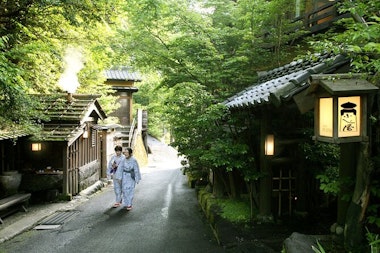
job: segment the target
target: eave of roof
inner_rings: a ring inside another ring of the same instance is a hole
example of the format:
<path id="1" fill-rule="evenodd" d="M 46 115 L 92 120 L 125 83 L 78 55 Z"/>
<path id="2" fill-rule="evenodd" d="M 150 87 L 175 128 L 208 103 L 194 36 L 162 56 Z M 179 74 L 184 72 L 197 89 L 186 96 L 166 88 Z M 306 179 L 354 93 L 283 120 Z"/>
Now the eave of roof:
<path id="1" fill-rule="evenodd" d="M 117 86 L 112 86 L 113 89 L 119 91 L 127 91 L 134 92 L 138 92 L 138 88 L 137 87 L 133 87 Z"/>
<path id="2" fill-rule="evenodd" d="M 105 75 L 107 79 L 107 80 L 118 81 L 122 80 L 123 81 L 129 81 L 140 82 L 141 80 L 139 73 L 131 71 L 131 68 L 126 67 L 122 67 L 120 68 L 116 68 L 108 70 L 105 71 Z"/>
<path id="3" fill-rule="evenodd" d="M 223 102 L 228 108 L 232 109 L 247 108 L 254 107 L 266 104 L 271 104 L 278 106 L 285 100 L 289 100 L 296 94 L 307 88 L 309 86 L 308 79 L 312 74 L 328 73 L 334 69 L 348 62 L 347 58 L 341 55 L 336 56 L 324 55 L 319 55 L 316 60 L 310 61 L 299 60 L 269 71 L 260 77 L 258 83 L 249 87 Z"/>
<path id="4" fill-rule="evenodd" d="M 93 114 L 96 113 L 97 117 L 104 120 L 106 116 L 99 103 L 97 100 L 98 95 L 92 95 L 72 94 L 72 98 L 66 94 L 59 94 L 57 95 L 36 95 L 40 99 L 44 106 L 42 110 L 51 120 L 42 123 L 43 127 L 40 135 L 31 137 L 30 140 L 51 141 L 67 141 L 71 143 L 83 133 L 86 122 L 94 116 Z"/>
<path id="5" fill-rule="evenodd" d="M 17 139 L 18 138 L 30 135 L 31 134 L 27 132 L 22 130 L 0 130 L 0 141 L 5 140 Z"/>
<path id="6" fill-rule="evenodd" d="M 310 78 L 310 82 L 311 84 L 308 90 L 309 93 L 313 93 L 317 88 L 321 88 L 326 91 L 330 94 L 336 96 L 346 96 L 356 94 L 354 95 L 368 94 L 379 90 L 378 87 L 368 82 L 362 74 L 332 74 L 330 75 L 312 75 Z"/>
<path id="7" fill-rule="evenodd" d="M 96 110 L 100 117 L 101 118 L 105 118 L 106 116 L 104 112 L 101 108 L 99 102 L 96 100 L 101 96 L 97 95 L 73 94 L 61 94 L 47 95 L 37 95 L 37 98 L 42 102 L 42 108 L 40 108 L 44 113 L 44 114 L 50 118 L 50 121 L 73 121 L 80 122 L 86 115 L 90 109 Z"/>

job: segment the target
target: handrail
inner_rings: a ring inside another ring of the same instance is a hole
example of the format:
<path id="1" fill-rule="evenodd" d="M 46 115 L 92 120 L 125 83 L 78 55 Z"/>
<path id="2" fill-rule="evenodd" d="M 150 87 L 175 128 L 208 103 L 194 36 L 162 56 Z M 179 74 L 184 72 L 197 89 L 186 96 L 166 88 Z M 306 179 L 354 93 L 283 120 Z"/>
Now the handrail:
<path id="1" fill-rule="evenodd" d="M 139 109 L 136 115 L 133 119 L 132 123 L 130 126 L 128 141 L 128 146 L 131 147 L 133 146 L 137 135 L 144 131 L 147 131 L 147 114 L 142 111 L 139 111 Z"/>
<path id="2" fill-rule="evenodd" d="M 136 115 L 133 119 L 132 123 L 130 127 L 128 141 L 128 147 L 131 147 L 132 140 L 133 138 L 133 134 L 135 130 L 136 120 Z"/>
<path id="3" fill-rule="evenodd" d="M 312 27 L 313 25 L 323 23 L 322 20 L 327 19 L 326 21 L 333 19 L 337 15 L 337 11 L 334 1 L 330 3 L 326 4 L 306 14 L 306 18 L 307 24 L 306 22 L 306 27 Z"/>
<path id="4" fill-rule="evenodd" d="M 317 32 L 326 28 L 333 22 L 339 19 L 344 18 L 350 16 L 349 13 L 339 13 L 336 6 L 336 2 L 330 2 L 311 11 L 305 13 L 299 16 L 293 20 L 293 23 L 300 21 L 302 21 L 304 28 L 312 33 Z M 298 30 L 301 27 L 297 27 Z"/>

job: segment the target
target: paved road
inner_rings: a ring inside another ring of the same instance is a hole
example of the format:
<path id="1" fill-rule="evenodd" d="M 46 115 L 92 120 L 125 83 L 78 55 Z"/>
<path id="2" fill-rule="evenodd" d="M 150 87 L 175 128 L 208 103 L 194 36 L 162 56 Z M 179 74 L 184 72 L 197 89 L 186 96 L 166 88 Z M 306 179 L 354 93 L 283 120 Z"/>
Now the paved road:
<path id="1" fill-rule="evenodd" d="M 149 166 L 142 171 L 143 178 L 136 190 L 133 210 L 129 212 L 120 208 L 111 208 L 114 200 L 114 193 L 111 185 L 94 194 L 89 200 L 71 210 L 69 216 L 62 225 L 54 229 L 30 230 L 0 245 L 0 253 L 40 253 L 99 252 L 166 253 L 190 253 L 207 252 L 214 253 L 225 252 L 216 242 L 211 230 L 198 206 L 194 189 L 188 188 L 186 180 L 180 170 L 180 165 L 175 150 L 153 139 L 148 140 L 152 153 L 149 157 Z"/>

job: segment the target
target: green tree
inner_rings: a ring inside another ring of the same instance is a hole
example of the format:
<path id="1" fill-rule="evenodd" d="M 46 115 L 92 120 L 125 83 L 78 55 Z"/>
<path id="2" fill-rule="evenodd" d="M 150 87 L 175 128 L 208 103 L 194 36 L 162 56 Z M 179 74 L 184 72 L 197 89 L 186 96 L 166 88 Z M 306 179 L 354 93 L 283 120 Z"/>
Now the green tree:
<path id="1" fill-rule="evenodd" d="M 129 52 L 129 56 L 124 60 L 132 62 L 141 69 L 152 70 L 160 75 L 160 80 L 154 89 L 163 89 L 167 96 L 162 96 L 161 106 L 165 108 L 165 118 L 170 125 L 174 139 L 173 143 L 181 153 L 189 158 L 191 166 L 206 171 L 217 171 L 230 172 L 242 167 L 254 168 L 254 160 L 242 165 L 237 162 L 247 152 L 255 152 L 254 148 L 244 146 L 247 141 L 237 139 L 225 129 L 226 124 L 215 124 L 216 117 L 224 115 L 223 107 L 213 106 L 231 95 L 256 82 L 256 72 L 286 63 L 304 49 L 302 54 L 306 54 L 305 49 L 295 47 L 292 43 L 305 32 L 291 33 L 292 29 L 299 24 L 293 22 L 295 8 L 287 1 L 173 1 L 139 0 L 126 3 L 125 26 L 120 26 L 119 32 L 125 43 L 120 44 L 114 43 L 114 49 L 118 52 Z M 352 65 L 356 72 L 370 73 L 372 83 L 379 83 L 379 1 L 360 1 L 341 1 L 340 11 L 350 11 L 355 19 L 345 19 L 338 27 L 343 30 L 334 30 L 322 36 L 312 37 L 315 50 L 323 52 L 328 51 L 346 54 L 353 59 Z M 368 196 L 369 190 L 365 187 L 353 194 L 353 201 L 362 210 L 351 217 L 354 224 L 359 224 L 363 216 L 355 215 L 365 212 L 367 204 L 362 196 Z M 227 161 L 220 156 L 220 152 L 230 146 L 228 155 L 234 162 Z M 245 177 L 258 178 L 246 172 Z M 353 240 L 357 234 L 355 230 L 350 236 Z M 225 183 L 226 191 L 232 192 Z"/>
<path id="2" fill-rule="evenodd" d="M 319 37 L 317 41 L 312 42 L 313 46 L 318 50 L 323 51 L 327 50 L 333 52 L 348 55 L 352 60 L 352 66 L 353 72 L 369 74 L 368 79 L 373 83 L 378 85 L 380 78 L 380 19 L 379 15 L 380 1 L 360 1 L 344 1 L 340 7 L 340 11 L 351 13 L 352 18 L 348 18 L 340 21 L 341 26 L 344 27 L 344 31 L 332 31 Z M 356 180 L 354 190 L 352 194 L 350 205 L 347 211 L 347 215 L 345 227 L 345 245 L 348 250 L 357 250 L 363 239 L 363 224 L 365 220 L 365 215 L 369 202 L 370 196 L 371 178 L 373 174 L 373 163 L 370 157 L 378 158 L 380 154 L 375 141 L 372 148 L 363 143 L 360 146 L 360 153 L 356 173 Z M 380 107 L 370 106 L 372 115 L 379 115 Z M 373 116 L 373 122 L 372 129 L 376 130 L 379 120 L 378 116 Z"/>
<path id="3" fill-rule="evenodd" d="M 126 3 L 125 25 L 119 27 L 119 32 L 125 43 L 114 44 L 114 50 L 118 52 L 130 52 L 124 60 L 132 63 L 140 69 L 157 73 L 160 79 L 153 90 L 149 103 L 155 103 L 154 110 L 165 108 L 161 117 L 157 117 L 158 121 L 149 124 L 170 124 L 162 127 L 169 129 L 173 139 L 172 145 L 177 147 L 180 153 L 188 158 L 193 169 L 207 172 L 211 170 L 216 173 L 221 181 L 219 192 L 226 192 L 232 197 L 239 197 L 237 185 L 241 185 L 240 179 L 257 179 L 257 175 L 252 176 L 253 161 L 245 161 L 244 156 L 253 150 L 246 141 L 237 138 L 238 134 L 225 130 L 229 123 L 217 124 L 217 118 L 224 118 L 225 108 L 217 104 L 246 87 L 256 82 L 257 78 L 256 74 L 257 70 L 266 69 L 270 66 L 279 64 L 280 58 L 285 61 L 284 45 L 296 36 L 288 31 L 292 25 L 290 21 L 295 8 L 284 1 L 276 4 L 265 1 L 241 1 L 237 2 L 228 0 L 220 1 L 169 1 L 139 0 Z M 168 95 L 158 96 L 161 106 L 156 106 L 157 92 L 158 88 Z M 221 150 L 229 150 L 228 155 L 223 156 Z M 275 19 L 271 16 L 265 13 L 277 14 Z"/>
<path id="4" fill-rule="evenodd" d="M 33 126 L 33 119 L 40 118 L 33 109 L 32 101 L 30 101 L 29 94 L 38 93 L 48 93 L 60 91 L 57 84 L 61 74 L 65 71 L 64 59 L 67 46 L 78 47 L 83 53 L 85 66 L 79 75 L 82 85 L 82 92 L 106 94 L 108 89 L 102 85 L 99 73 L 111 64 L 109 58 L 114 56 L 111 48 L 107 46 L 107 36 L 113 36 L 109 31 L 113 21 L 111 13 L 118 12 L 122 2 L 117 0 L 109 1 L 49 1 L 41 0 L 33 1 L 17 0 L 15 1 L 1 1 L 0 6 L 0 56 L 2 76 L 0 80 L 1 90 L 0 108 L 5 112 L 0 115 L 0 129 L 9 128 L 11 123 Z M 15 112 L 20 115 L 10 115 L 6 112 Z M 108 106 L 111 110 L 113 106 Z"/>

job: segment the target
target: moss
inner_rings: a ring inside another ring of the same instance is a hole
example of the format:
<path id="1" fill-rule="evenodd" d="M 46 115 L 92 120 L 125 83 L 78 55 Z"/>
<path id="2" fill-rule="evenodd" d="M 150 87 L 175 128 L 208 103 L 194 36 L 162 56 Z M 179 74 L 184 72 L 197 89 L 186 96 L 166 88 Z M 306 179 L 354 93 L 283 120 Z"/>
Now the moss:
<path id="1" fill-rule="evenodd" d="M 221 210 L 221 217 L 231 222 L 236 223 L 245 223 L 250 221 L 250 205 L 248 201 L 244 199 L 240 200 L 222 199 L 218 199 L 218 205 L 220 206 Z"/>
<path id="2" fill-rule="evenodd" d="M 198 192 L 198 200 L 207 218 L 211 224 L 213 224 L 215 220 L 215 215 L 218 211 L 219 207 L 218 206 L 217 201 L 214 196 L 210 193 L 204 188 L 200 188 Z"/>
<path id="3" fill-rule="evenodd" d="M 215 214 L 219 214 L 222 218 L 234 223 L 245 223 L 250 221 L 250 207 L 249 200 L 245 198 L 240 199 L 242 200 L 222 199 L 218 199 L 204 188 L 200 188 L 198 192 L 198 196 L 199 202 L 206 215 L 207 219 L 213 224 L 215 218 Z"/>
<path id="4" fill-rule="evenodd" d="M 57 201 L 71 201 L 72 199 L 72 195 L 70 194 L 59 194 L 57 197 Z"/>

